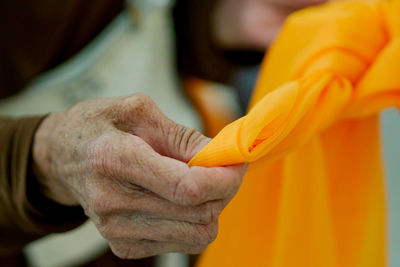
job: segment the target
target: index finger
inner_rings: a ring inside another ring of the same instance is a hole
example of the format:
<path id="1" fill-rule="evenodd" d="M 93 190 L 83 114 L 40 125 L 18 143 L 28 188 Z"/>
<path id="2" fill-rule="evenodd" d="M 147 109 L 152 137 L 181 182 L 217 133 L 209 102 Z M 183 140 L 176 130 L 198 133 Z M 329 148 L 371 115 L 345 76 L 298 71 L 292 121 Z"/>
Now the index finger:
<path id="1" fill-rule="evenodd" d="M 135 184 L 152 192 L 170 201 L 180 205 L 188 205 L 192 206 L 201 204 L 209 201 L 232 198 L 237 191 L 241 183 L 246 167 L 244 164 L 232 166 L 207 168 L 203 167 L 190 167 L 184 162 L 161 155 L 154 150 L 143 140 L 139 137 L 119 131 L 111 136 L 112 151 L 108 152 L 110 160 L 113 164 L 107 164 L 107 168 L 112 168 L 107 172 L 128 183 Z"/>

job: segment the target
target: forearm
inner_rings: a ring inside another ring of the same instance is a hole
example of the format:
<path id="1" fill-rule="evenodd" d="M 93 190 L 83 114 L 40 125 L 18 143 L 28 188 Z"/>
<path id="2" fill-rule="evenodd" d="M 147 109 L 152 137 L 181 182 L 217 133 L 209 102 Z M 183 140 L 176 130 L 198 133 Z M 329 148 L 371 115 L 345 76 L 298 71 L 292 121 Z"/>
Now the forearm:
<path id="1" fill-rule="evenodd" d="M 74 227 L 82 223 L 84 217 L 80 208 L 67 208 L 60 206 L 44 197 L 41 192 L 43 188 L 37 181 L 31 170 L 31 149 L 36 130 L 45 116 L 19 119 L 0 118 L 0 230 L 1 234 L 0 243 L 0 253 L 4 254 L 10 251 L 21 249 L 25 244 L 49 233 L 65 231 Z"/>

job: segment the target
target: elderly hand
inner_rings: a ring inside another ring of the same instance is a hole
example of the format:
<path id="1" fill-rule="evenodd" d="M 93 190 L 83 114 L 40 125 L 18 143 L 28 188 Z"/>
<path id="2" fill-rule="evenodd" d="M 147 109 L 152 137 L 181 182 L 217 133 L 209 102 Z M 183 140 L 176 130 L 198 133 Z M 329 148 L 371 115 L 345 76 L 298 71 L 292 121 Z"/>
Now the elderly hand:
<path id="1" fill-rule="evenodd" d="M 209 140 L 196 131 L 175 123 L 166 117 L 148 96 L 137 94 L 133 96 L 85 101 L 76 105 L 66 112 L 51 115 L 43 121 L 35 136 L 33 151 L 34 161 L 41 174 L 39 179 L 46 189 L 43 194 L 63 205 L 82 205 L 86 213 L 96 225 L 99 231 L 109 242 L 111 248 L 116 255 L 122 258 L 140 258 L 167 252 L 200 253 L 216 237 L 218 216 L 239 188 L 245 169 L 245 165 L 211 168 L 193 167 L 189 168 L 186 164 Z"/>
<path id="2" fill-rule="evenodd" d="M 265 50 L 271 43 L 277 34 L 286 17 L 292 12 L 298 9 L 312 5 L 319 4 L 326 2 L 328 0 L 218 0 L 213 16 L 213 20 L 214 30 L 213 35 L 217 44 L 223 48 L 230 49 L 244 48 Z"/>

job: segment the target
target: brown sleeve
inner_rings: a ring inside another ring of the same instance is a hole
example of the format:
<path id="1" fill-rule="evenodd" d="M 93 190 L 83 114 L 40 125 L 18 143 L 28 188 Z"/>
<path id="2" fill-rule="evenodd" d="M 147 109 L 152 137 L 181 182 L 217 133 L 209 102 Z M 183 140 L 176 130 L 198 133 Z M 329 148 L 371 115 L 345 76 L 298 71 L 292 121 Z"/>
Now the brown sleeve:
<path id="1" fill-rule="evenodd" d="M 218 0 L 177 0 L 173 12 L 176 37 L 177 57 L 177 61 L 179 72 L 184 76 L 195 76 L 199 78 L 226 83 L 230 83 L 235 72 L 241 68 L 247 66 L 252 66 L 260 63 L 265 53 L 254 51 L 240 50 L 230 51 L 222 49 L 215 44 L 212 37 L 211 30 L 213 25 L 211 25 L 211 17 L 214 8 Z"/>
<path id="2" fill-rule="evenodd" d="M 18 119 L 0 118 L 0 255 L 9 253 L 20 249 L 29 242 L 51 233 L 67 231 L 83 223 L 86 218 L 81 207 L 65 207 L 55 203 L 40 194 L 40 187 L 31 171 L 31 147 L 35 131 L 45 116 Z"/>
<path id="3" fill-rule="evenodd" d="M 11 1 L 0 1 L 0 8 L 1 12 L 0 23 L 0 99 L 12 95 L 24 89 L 32 80 L 45 71 L 51 69 L 75 55 L 93 39 L 123 9 L 124 0 L 66 0 L 62 1 L 46 0 L 15 0 Z"/>

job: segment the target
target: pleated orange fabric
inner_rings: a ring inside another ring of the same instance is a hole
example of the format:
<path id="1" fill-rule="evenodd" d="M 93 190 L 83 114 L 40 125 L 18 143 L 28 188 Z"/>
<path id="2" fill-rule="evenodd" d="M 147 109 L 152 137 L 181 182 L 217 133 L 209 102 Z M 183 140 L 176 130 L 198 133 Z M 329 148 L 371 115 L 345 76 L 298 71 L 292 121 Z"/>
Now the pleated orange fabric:
<path id="1" fill-rule="evenodd" d="M 224 128 L 211 142 L 190 161 L 190 166 L 221 166 L 246 162 L 250 164 L 239 193 L 223 212 L 220 219 L 220 232 L 216 240 L 201 257 L 198 266 L 203 267 L 290 267 L 297 266 L 324 267 L 368 267 L 387 266 L 384 175 L 380 154 L 378 111 L 391 106 L 400 107 L 400 0 L 387 1 L 347 1 L 335 2 L 299 11 L 290 16 L 264 61 L 251 103 L 251 107 L 247 115 Z"/>

